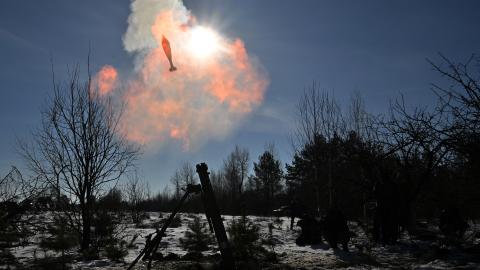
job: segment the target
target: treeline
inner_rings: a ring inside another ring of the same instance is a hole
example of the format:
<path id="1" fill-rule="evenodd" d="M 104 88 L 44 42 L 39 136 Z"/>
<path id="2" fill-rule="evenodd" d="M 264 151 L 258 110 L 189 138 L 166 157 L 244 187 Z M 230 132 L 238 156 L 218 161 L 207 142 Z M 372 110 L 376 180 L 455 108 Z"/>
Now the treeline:
<path id="1" fill-rule="evenodd" d="M 241 214 L 272 215 L 274 209 L 287 210 L 282 213 L 288 215 L 288 209 L 293 203 L 303 213 L 320 215 L 333 206 L 339 207 L 349 218 L 371 218 L 380 204 L 387 204 L 397 215 L 398 223 L 405 227 L 412 227 L 417 218 L 437 218 L 442 210 L 455 208 L 466 217 L 477 218 L 480 208 L 479 157 L 480 139 L 479 134 L 480 92 L 475 74 L 469 74 L 469 67 L 479 62 L 473 58 L 465 64 L 454 63 L 443 57 L 441 66 L 430 62 L 433 68 L 449 82 L 449 88 L 432 85 L 436 98 L 430 107 L 413 107 L 406 104 L 403 96 L 392 102 L 388 113 L 381 115 L 373 115 L 368 112 L 359 94 L 354 95 L 349 105 L 344 108 L 327 92 L 319 88 L 315 83 L 305 90 L 297 106 L 296 128 L 291 135 L 295 154 L 290 162 L 282 164 L 273 145 L 268 146 L 260 156 L 252 158 L 247 149 L 238 146 L 225 158 L 221 167 L 211 170 L 210 177 L 219 206 L 224 214 Z M 189 184 L 198 183 L 198 177 L 193 164 L 185 163 L 173 173 L 168 190 L 147 197 L 141 204 L 142 210 L 157 211 L 170 211 L 183 194 L 182 188 Z M 193 197 L 185 204 L 184 211 L 202 212 L 202 205 L 199 197 Z"/>
<path id="2" fill-rule="evenodd" d="M 278 208 L 286 203 L 285 180 L 281 162 L 276 156 L 273 145 L 271 145 L 252 163 L 248 150 L 237 146 L 225 159 L 220 169 L 210 169 L 210 178 L 217 202 L 223 214 L 231 214 L 235 215 L 244 214 L 270 215 L 274 209 Z M 171 211 L 177 204 L 184 193 L 184 188 L 189 184 L 198 184 L 199 180 L 193 164 L 185 163 L 176 170 L 170 180 L 170 184 L 163 191 L 153 194 L 148 192 L 149 188 L 145 181 L 134 178 L 129 179 L 124 186 L 113 189 L 105 196 L 98 201 L 103 202 L 107 208 L 114 209 L 120 207 L 134 211 Z M 201 197 L 192 195 L 182 208 L 183 211 L 196 212 L 203 212 Z M 248 173 L 253 169 L 253 174 Z"/>

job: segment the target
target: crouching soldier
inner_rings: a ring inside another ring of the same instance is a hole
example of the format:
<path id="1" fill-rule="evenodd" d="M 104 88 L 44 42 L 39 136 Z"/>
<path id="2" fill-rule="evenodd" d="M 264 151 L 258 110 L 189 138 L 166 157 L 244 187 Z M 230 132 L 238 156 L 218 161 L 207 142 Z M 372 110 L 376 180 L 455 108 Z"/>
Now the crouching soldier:
<path id="1" fill-rule="evenodd" d="M 322 242 L 321 233 L 321 229 L 320 222 L 318 221 L 313 217 L 309 215 L 304 215 L 301 220 L 297 221 L 297 226 L 301 227 L 301 232 L 300 236 L 296 239 L 296 244 L 300 246 L 315 244 L 318 244 Z"/>
<path id="2" fill-rule="evenodd" d="M 347 222 L 342 212 L 337 208 L 333 206 L 328 212 L 322 223 L 324 234 L 325 239 L 328 243 L 331 248 L 336 249 L 338 244 L 341 243 L 344 251 L 348 251 L 348 243 L 350 239 L 351 234 L 348 227 Z"/>

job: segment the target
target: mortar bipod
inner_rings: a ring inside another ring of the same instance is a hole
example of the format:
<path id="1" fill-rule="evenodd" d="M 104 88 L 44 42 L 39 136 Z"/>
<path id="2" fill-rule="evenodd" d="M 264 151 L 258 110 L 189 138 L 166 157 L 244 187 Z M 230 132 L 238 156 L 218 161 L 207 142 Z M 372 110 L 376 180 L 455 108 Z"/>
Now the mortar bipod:
<path id="1" fill-rule="evenodd" d="M 166 230 L 171 223 L 185 201 L 191 193 L 201 193 L 202 202 L 204 206 L 206 217 L 209 224 L 210 230 L 214 232 L 218 243 L 222 258 L 222 269 L 231 270 L 235 269 L 235 266 L 233 257 L 220 214 L 209 178 L 208 167 L 204 162 L 196 166 L 199 176 L 201 184 L 194 185 L 190 184 L 186 186 L 185 193 L 162 227 L 161 229 L 147 236 L 145 246 L 140 253 L 130 265 L 127 270 L 130 270 L 135 266 L 139 259 L 148 260 L 147 269 L 150 269 L 153 257 L 157 250 L 162 238 L 165 234 Z"/>

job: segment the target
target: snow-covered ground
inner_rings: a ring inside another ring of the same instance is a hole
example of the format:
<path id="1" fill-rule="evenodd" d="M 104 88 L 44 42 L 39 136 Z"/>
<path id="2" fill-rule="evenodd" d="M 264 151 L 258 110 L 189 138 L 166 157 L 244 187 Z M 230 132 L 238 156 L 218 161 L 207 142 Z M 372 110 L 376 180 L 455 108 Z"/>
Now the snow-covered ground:
<path id="1" fill-rule="evenodd" d="M 327 244 L 308 246 L 297 246 L 294 241 L 300 232 L 300 227 L 289 230 L 290 220 L 286 218 L 248 216 L 254 223 L 259 225 L 261 237 L 265 239 L 269 236 L 268 223 L 274 224 L 273 235 L 279 241 L 274 250 L 280 260 L 273 269 L 393 269 L 480 269 L 480 253 L 475 263 L 473 259 L 475 255 L 467 254 L 456 249 L 450 249 L 440 248 L 438 243 L 411 239 L 405 233 L 397 245 L 383 247 L 378 245 L 370 247 L 366 236 L 362 229 L 354 222 L 349 223 L 349 227 L 355 234 L 349 245 L 350 252 L 329 249 Z M 151 212 L 141 225 L 125 224 L 122 234 L 125 240 L 129 243 L 135 236 L 134 247 L 129 249 L 124 263 L 115 263 L 106 259 L 91 261 L 72 261 L 71 266 L 75 269 L 126 269 L 143 248 L 145 243 L 145 237 L 155 231 L 155 224 L 167 217 L 168 213 Z M 168 228 L 159 248 L 160 252 L 165 255 L 173 253 L 181 257 L 187 253 L 180 245 L 179 239 L 183 237 L 189 223 L 193 221 L 195 215 L 200 216 L 205 223 L 205 216 L 201 214 L 180 213 L 181 226 L 174 228 Z M 36 235 L 31 237 L 26 245 L 12 248 L 10 250 L 17 260 L 25 265 L 29 264 L 35 258 L 41 258 L 46 255 L 38 245 L 42 235 Z M 189 263 L 179 260 L 154 263 L 155 269 L 174 269 L 174 264 Z M 209 251 L 203 253 L 207 256 L 218 253 L 214 244 Z M 223 216 L 225 227 L 232 221 L 233 216 Z M 32 219 L 49 218 L 46 214 L 28 217 Z M 137 269 L 144 269 L 140 260 Z M 0 261 L 0 269 L 7 269 L 3 266 Z M 479 231 L 477 226 L 474 231 Z M 270 247 L 264 247 L 270 251 Z"/>

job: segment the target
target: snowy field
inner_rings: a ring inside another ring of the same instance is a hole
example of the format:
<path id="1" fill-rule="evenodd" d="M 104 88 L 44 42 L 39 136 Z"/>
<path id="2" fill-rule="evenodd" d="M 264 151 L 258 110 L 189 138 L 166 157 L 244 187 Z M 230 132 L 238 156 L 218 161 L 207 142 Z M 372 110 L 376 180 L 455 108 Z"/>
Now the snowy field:
<path id="1" fill-rule="evenodd" d="M 350 252 L 329 249 L 327 244 L 311 246 L 297 246 L 294 241 L 300 233 L 300 228 L 289 229 L 290 221 L 287 217 L 262 217 L 250 216 L 249 218 L 260 227 L 261 238 L 268 238 L 268 223 L 274 224 L 273 235 L 279 241 L 274 250 L 278 257 L 278 262 L 269 264 L 268 269 L 409 269 L 480 269 L 480 254 L 476 253 L 479 245 L 478 238 L 474 242 L 477 250 L 456 249 L 441 247 L 437 241 L 425 241 L 410 239 L 407 234 L 402 235 L 402 238 L 397 245 L 383 247 L 379 245 L 369 246 L 369 242 L 362 229 L 354 222 L 349 223 L 350 230 L 356 234 L 349 243 Z M 136 236 L 133 247 L 128 250 L 128 254 L 123 263 L 117 263 L 104 259 L 92 261 L 74 261 L 69 265 L 74 269 L 126 269 L 128 265 L 137 256 L 144 246 L 145 236 L 155 231 L 155 225 L 168 216 L 167 213 L 151 212 L 139 227 L 132 224 L 123 223 L 122 237 L 129 243 Z M 199 267 L 197 262 L 193 262 L 181 258 L 187 253 L 180 245 L 179 239 L 183 237 L 188 225 L 196 214 L 180 213 L 181 226 L 174 228 L 168 228 L 158 250 L 165 256 L 171 253 L 178 255 L 179 259 L 174 260 L 155 262 L 152 269 L 205 269 L 209 267 Z M 11 253 L 25 266 L 30 264 L 34 259 L 56 255 L 48 251 L 46 254 L 38 245 L 42 235 L 35 235 L 28 240 L 28 244 L 10 249 Z M 202 253 L 208 258 L 218 257 L 215 245 L 209 251 Z M 225 227 L 231 222 L 233 216 L 223 216 Z M 30 219 L 45 219 L 47 215 L 29 216 Z M 471 234 L 478 232 L 479 226 L 471 224 L 474 229 L 466 234 Z M 145 269 L 141 260 L 135 269 Z M 7 265 L 0 263 L 0 269 L 8 269 Z M 205 215 L 198 214 L 205 223 Z M 272 249 L 265 246 L 268 251 Z"/>

